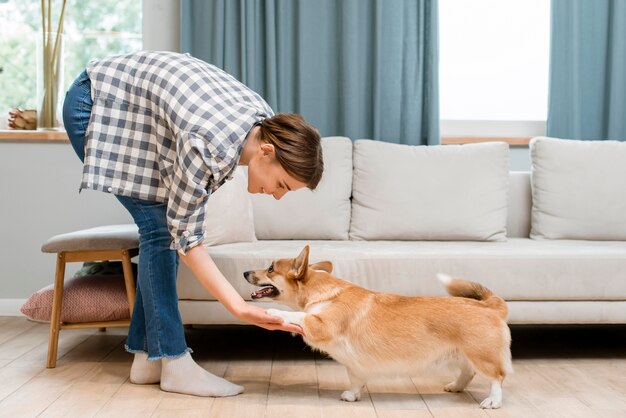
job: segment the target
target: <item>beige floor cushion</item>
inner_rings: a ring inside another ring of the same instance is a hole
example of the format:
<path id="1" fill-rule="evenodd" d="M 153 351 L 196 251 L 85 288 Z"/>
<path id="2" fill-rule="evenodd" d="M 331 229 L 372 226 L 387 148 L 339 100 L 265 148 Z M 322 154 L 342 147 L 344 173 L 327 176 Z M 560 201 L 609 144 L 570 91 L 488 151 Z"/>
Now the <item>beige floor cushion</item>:
<path id="1" fill-rule="evenodd" d="M 130 318 L 129 310 L 123 275 L 92 275 L 88 276 L 75 277 L 65 281 L 63 301 L 61 316 L 61 322 L 77 322 L 110 321 Z M 49 285 L 31 295 L 20 309 L 23 314 L 32 320 L 50 322 L 53 297 L 53 285 Z"/>

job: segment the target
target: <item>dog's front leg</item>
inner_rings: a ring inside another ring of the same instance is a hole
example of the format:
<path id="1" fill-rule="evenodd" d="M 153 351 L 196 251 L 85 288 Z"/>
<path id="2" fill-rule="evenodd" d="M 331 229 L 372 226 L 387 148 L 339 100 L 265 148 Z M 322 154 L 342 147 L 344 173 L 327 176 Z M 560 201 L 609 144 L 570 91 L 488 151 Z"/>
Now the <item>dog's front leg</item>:
<path id="1" fill-rule="evenodd" d="M 296 312 L 284 311 L 276 309 L 271 308 L 266 311 L 268 315 L 273 316 L 279 317 L 283 320 L 285 324 L 294 324 L 299 326 L 303 329 L 304 323 L 304 317 L 308 314 L 305 312 Z"/>
<path id="2" fill-rule="evenodd" d="M 348 402 L 352 402 L 360 400 L 362 391 L 365 385 L 366 380 L 356 375 L 348 368 L 348 373 L 351 383 L 351 389 L 343 392 L 341 396 L 341 399 Z"/>

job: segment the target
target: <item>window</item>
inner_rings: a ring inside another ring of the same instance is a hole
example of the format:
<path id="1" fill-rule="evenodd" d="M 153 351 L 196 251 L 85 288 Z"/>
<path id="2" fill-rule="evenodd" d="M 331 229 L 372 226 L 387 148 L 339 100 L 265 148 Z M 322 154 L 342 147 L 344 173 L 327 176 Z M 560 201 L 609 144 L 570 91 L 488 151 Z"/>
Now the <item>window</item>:
<path id="1" fill-rule="evenodd" d="M 498 131 L 495 135 L 536 135 L 544 132 L 536 132 L 538 127 L 546 127 L 549 66 L 549 34 L 550 0 L 439 0 L 440 21 L 440 116 L 442 120 L 442 135 L 456 135 L 471 134 L 492 136 L 487 132 L 480 132 L 480 121 L 497 121 Z M 453 121 L 471 121 L 463 123 L 454 125 Z M 482 123 L 486 129 L 489 124 Z M 507 131 L 507 123 L 511 129 Z"/>
<path id="2" fill-rule="evenodd" d="M 142 46 L 141 23 L 141 12 L 142 2 L 134 0 L 99 0 L 95 1 L 75 0 L 67 0 L 63 33 L 64 83 L 66 88 L 91 59 L 140 50 Z M 36 38 L 41 35 L 41 0 L 0 0 L 0 66 L 2 70 L 0 74 L 0 118 L 6 119 L 8 109 L 15 107 L 37 108 L 36 97 Z M 62 4 L 61 0 L 52 0 L 52 27 L 56 27 Z"/>

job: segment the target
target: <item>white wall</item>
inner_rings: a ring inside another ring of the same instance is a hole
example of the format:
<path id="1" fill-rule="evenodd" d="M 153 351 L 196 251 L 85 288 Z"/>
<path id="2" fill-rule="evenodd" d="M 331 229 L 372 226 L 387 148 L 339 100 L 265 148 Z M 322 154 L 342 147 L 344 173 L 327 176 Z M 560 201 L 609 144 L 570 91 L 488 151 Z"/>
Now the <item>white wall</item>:
<path id="1" fill-rule="evenodd" d="M 78 189 L 81 177 L 82 165 L 69 143 L 50 144 L 34 143 L 0 143 L 0 237 L 0 299 L 26 298 L 33 292 L 53 282 L 55 270 L 55 255 L 41 253 L 40 247 L 50 236 L 79 229 L 109 224 L 131 223 L 132 219 L 126 210 L 112 195 L 86 190 L 79 194 Z M 79 263 L 68 264 L 68 277 L 79 267 Z"/>
<path id="2" fill-rule="evenodd" d="M 114 197 L 105 193 L 86 190 L 79 194 L 78 189 L 80 182 L 82 166 L 69 143 L 17 143 L 0 143 L 0 315 L 15 314 L 22 301 L 35 291 L 53 282 L 56 261 L 54 255 L 41 253 L 40 247 L 51 236 L 80 229 L 103 225 L 132 222 L 132 218 Z M 179 51 L 180 38 L 179 31 L 180 0 L 143 0 L 143 29 L 144 49 Z M 80 263 L 68 264 L 66 278 L 70 276 L 80 267 Z"/>

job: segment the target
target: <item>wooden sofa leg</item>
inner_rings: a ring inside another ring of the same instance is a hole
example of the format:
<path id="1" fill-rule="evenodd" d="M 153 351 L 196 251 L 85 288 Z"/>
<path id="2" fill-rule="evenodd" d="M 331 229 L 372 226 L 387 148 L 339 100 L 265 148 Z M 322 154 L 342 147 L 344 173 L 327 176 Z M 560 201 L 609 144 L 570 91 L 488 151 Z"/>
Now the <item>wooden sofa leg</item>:
<path id="1" fill-rule="evenodd" d="M 47 368 L 52 368 L 56 367 L 58 340 L 61 323 L 61 314 L 63 294 L 65 267 L 65 253 L 58 253 L 57 258 L 55 280 L 54 285 L 53 300 L 50 324 L 50 329 L 47 364 Z"/>

